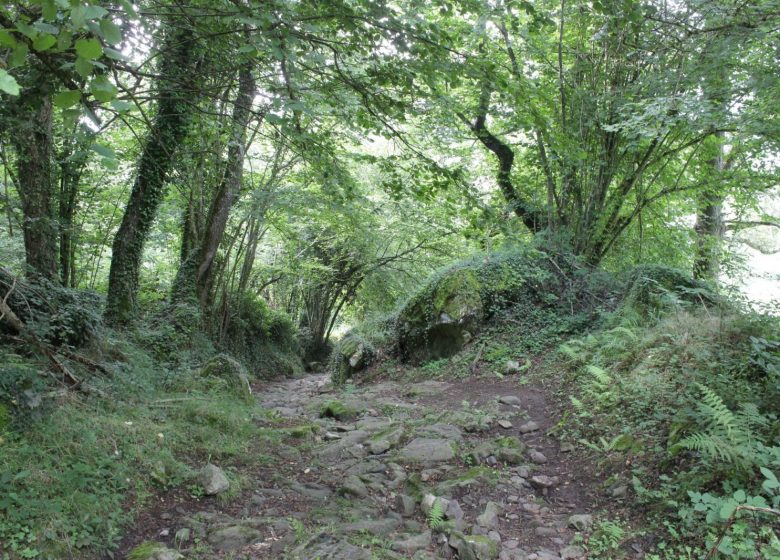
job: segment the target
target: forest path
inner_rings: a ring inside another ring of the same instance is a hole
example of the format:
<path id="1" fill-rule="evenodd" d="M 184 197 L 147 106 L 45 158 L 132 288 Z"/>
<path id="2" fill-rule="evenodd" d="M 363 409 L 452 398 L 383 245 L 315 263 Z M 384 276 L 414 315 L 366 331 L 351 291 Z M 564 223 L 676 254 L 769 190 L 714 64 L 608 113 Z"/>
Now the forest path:
<path id="1" fill-rule="evenodd" d="M 275 414 L 272 426 L 283 426 L 291 436 L 274 449 L 258 450 L 273 457 L 270 469 L 241 473 L 245 493 L 225 506 L 211 496 L 179 506 L 151 523 L 148 535 L 176 547 L 175 533 L 184 529 L 188 540 L 178 547 L 188 559 L 225 558 L 284 558 L 305 560 L 394 558 L 529 559 L 547 560 L 585 558 L 585 550 L 576 544 L 575 532 L 591 528 L 594 484 L 586 465 L 549 433 L 558 421 L 544 388 L 519 383 L 517 378 L 469 378 L 455 381 L 383 382 L 356 387 L 334 388 L 324 373 L 257 386 L 255 390 L 260 405 Z M 431 514 L 432 496 L 440 497 Z"/>

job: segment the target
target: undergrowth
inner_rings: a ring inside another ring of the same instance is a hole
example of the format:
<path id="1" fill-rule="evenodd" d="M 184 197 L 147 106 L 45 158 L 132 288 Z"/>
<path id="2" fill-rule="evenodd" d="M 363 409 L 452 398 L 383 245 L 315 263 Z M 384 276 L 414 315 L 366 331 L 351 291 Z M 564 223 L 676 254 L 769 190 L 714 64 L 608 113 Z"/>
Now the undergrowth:
<path id="1" fill-rule="evenodd" d="M 102 357 L 110 376 L 78 370 L 85 383 L 82 392 L 57 388 L 42 366 L 29 357 L 16 355 L 4 348 L 0 357 L 0 400 L 5 419 L 0 426 L 0 559 L 38 558 L 51 559 L 99 557 L 117 547 L 123 527 L 157 492 L 173 490 L 184 491 L 194 485 L 196 472 L 208 460 L 220 464 L 231 476 L 230 463 L 265 462 L 266 456 L 256 453 L 281 437 L 277 431 L 258 427 L 257 417 L 264 413 L 251 403 L 238 399 L 228 390 L 216 389 L 187 366 L 168 370 L 131 341 L 105 339 Z"/>
<path id="2" fill-rule="evenodd" d="M 665 298 L 663 312 L 647 313 L 639 314 L 623 307 L 609 328 L 562 344 L 559 354 L 566 371 L 564 393 L 569 395 L 574 417 L 568 433 L 596 452 L 615 485 L 623 481 L 631 487 L 631 502 L 643 504 L 652 515 L 654 559 L 699 558 L 715 546 L 723 558 L 780 558 L 780 542 L 777 537 L 780 518 L 766 510 L 780 509 L 780 422 L 780 355 L 777 342 L 780 324 L 778 319 L 724 307 L 706 306 L 697 292 L 688 305 Z"/>

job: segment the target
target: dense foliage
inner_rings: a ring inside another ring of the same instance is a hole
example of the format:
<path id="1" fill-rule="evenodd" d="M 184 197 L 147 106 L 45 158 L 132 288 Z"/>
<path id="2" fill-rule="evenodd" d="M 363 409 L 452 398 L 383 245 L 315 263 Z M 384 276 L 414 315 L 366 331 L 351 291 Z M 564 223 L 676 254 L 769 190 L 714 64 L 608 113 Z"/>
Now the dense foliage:
<path id="1" fill-rule="evenodd" d="M 233 454 L 273 436 L 243 419 L 256 413 L 246 399 L 253 382 L 328 368 L 341 383 L 368 368 L 409 362 L 429 373 L 468 375 L 463 359 L 499 364 L 520 352 L 524 371 L 539 363 L 539 355 L 560 345 L 581 439 L 612 452 L 636 451 L 649 466 L 631 478 L 637 501 L 675 514 L 683 529 L 667 526 L 669 547 L 700 537 L 709 544 L 738 503 L 777 507 L 779 338 L 776 321 L 729 297 L 747 268 L 742 253 L 776 254 L 780 227 L 780 14 L 776 0 L 595 0 L 588 2 L 505 0 L 299 0 L 137 0 L 16 0 L 0 4 L 0 554 L 14 559 L 113 551 L 128 511 L 121 495 L 132 495 L 140 507 L 155 489 L 181 487 L 192 482 L 186 454 Z M 735 558 L 776 546 L 764 525 L 735 525 L 742 534 L 722 546 Z M 238 400 L 235 384 L 203 372 L 215 359 L 240 378 Z M 206 432 L 209 424 L 237 432 L 235 442 Z M 121 482 L 152 472 L 149 486 Z M 506 325 L 521 333 L 507 352 Z"/>

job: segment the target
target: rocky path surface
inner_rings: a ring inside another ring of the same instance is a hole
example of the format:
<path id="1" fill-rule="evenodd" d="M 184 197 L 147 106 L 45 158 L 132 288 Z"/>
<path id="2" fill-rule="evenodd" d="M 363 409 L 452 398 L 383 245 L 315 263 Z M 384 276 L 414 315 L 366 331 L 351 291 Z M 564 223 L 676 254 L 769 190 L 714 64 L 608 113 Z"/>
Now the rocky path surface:
<path id="1" fill-rule="evenodd" d="M 285 558 L 303 560 L 397 558 L 458 558 L 466 560 L 549 560 L 586 558 L 575 534 L 588 531 L 593 522 L 588 472 L 557 439 L 547 434 L 556 422 L 543 390 L 511 379 L 468 379 L 454 382 L 426 381 L 409 384 L 386 382 L 343 390 L 334 389 L 323 374 L 256 387 L 260 406 L 272 410 L 299 440 L 274 452 L 278 457 L 276 473 L 246 474 L 248 491 L 238 505 L 222 506 L 212 498 L 203 499 L 197 510 L 159 520 L 159 533 L 169 541 L 169 557 L 161 550 L 158 560 L 182 558 L 172 551 L 178 546 L 186 558 Z M 212 472 L 206 482 L 221 485 L 220 472 Z"/>

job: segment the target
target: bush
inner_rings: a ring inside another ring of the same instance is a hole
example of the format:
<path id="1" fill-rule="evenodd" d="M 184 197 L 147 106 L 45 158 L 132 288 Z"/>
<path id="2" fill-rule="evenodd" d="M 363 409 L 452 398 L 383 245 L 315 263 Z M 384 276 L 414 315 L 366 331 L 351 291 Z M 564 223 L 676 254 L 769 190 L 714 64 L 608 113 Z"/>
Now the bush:
<path id="1" fill-rule="evenodd" d="M 658 515 L 652 518 L 659 526 L 683 527 L 668 534 L 670 559 L 685 546 L 711 547 L 738 504 L 777 508 L 780 504 L 780 483 L 775 482 L 780 469 L 780 424 L 777 419 L 780 390 L 774 373 L 778 357 L 773 343 L 780 327 L 780 319 L 736 312 L 733 308 L 702 304 L 699 284 L 679 284 L 680 276 L 673 276 L 672 284 L 653 281 L 644 285 L 660 289 L 649 300 L 654 312 L 639 326 L 635 314 L 626 322 L 623 307 L 610 328 L 564 344 L 560 350 L 568 369 L 568 391 L 577 419 L 573 435 L 597 450 L 605 465 L 618 471 L 614 475 L 630 477 L 639 503 L 643 503 Z M 720 550 L 731 558 L 779 557 L 780 543 L 770 538 L 770 520 L 739 514 Z M 684 297 L 690 294 L 694 307 L 677 297 L 668 301 L 665 294 L 681 285 Z M 664 299 L 665 316 L 653 302 L 656 295 Z M 621 472 L 627 463 L 635 466 L 630 473 Z M 629 299 L 630 306 L 639 299 Z"/>
<path id="2" fill-rule="evenodd" d="M 65 345 L 75 347 L 85 346 L 95 339 L 102 326 L 102 297 L 95 292 L 66 288 L 45 280 L 39 280 L 32 282 L 17 280 L 15 284 L 12 277 L 0 269 L 0 285 L 9 290 L 13 284 L 13 290 L 8 293 L 7 304 L 28 327 L 41 339 L 53 345 Z M 7 331 L 7 327 L 0 323 L 0 332 Z"/>
<path id="3" fill-rule="evenodd" d="M 237 305 L 236 314 L 232 317 L 221 339 L 220 346 L 241 360 L 256 377 L 269 378 L 279 376 L 290 376 L 303 371 L 300 345 L 297 330 L 289 317 L 281 311 L 269 308 L 267 304 L 262 298 L 247 293 Z"/>

